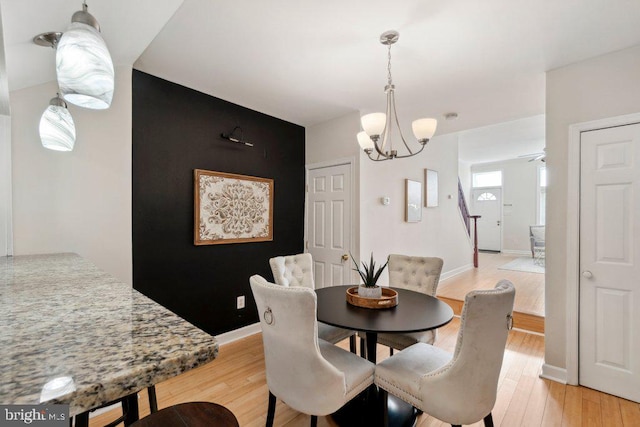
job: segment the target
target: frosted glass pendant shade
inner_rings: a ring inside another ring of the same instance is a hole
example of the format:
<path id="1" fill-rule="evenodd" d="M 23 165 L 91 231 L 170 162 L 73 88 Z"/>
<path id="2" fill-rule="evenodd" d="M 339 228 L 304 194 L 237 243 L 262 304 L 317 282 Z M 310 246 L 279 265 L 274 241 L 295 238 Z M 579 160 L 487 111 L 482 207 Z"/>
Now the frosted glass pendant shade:
<path id="1" fill-rule="evenodd" d="M 75 124 L 71 115 L 64 102 L 58 97 L 52 99 L 50 104 L 41 116 L 39 127 L 39 133 L 43 147 L 53 150 L 60 151 L 72 151 L 74 147 L 76 136 Z"/>
<path id="2" fill-rule="evenodd" d="M 374 143 L 368 135 L 363 131 L 362 131 L 357 134 L 357 139 L 361 149 L 366 150 L 373 150 L 374 148 Z"/>
<path id="3" fill-rule="evenodd" d="M 361 117 L 361 124 L 364 131 L 369 137 L 382 134 L 384 130 L 386 122 L 386 113 L 371 113 Z"/>
<path id="4" fill-rule="evenodd" d="M 412 122 L 412 129 L 414 134 L 416 138 L 420 141 L 428 140 L 432 138 L 436 130 L 437 124 L 437 120 L 432 118 L 422 118 L 424 119 L 419 119 Z"/>
<path id="5" fill-rule="evenodd" d="M 109 51 L 99 31 L 95 28 L 82 22 L 72 22 L 58 43 L 56 51 L 56 66 L 58 82 L 62 96 L 67 101 L 81 107 L 92 109 L 106 109 L 111 105 L 114 89 L 114 67 Z"/>

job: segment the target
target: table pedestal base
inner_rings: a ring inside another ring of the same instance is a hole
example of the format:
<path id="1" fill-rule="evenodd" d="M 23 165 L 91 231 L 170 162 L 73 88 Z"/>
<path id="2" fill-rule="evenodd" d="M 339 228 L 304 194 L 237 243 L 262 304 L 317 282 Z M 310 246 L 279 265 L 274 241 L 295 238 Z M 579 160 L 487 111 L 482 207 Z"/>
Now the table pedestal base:
<path id="1" fill-rule="evenodd" d="M 383 409 L 384 405 L 380 401 L 382 395 L 376 386 L 371 386 L 368 390 L 362 393 L 331 416 L 340 427 L 383 427 Z M 417 416 L 416 410 L 409 404 L 392 395 L 388 395 L 387 405 L 388 409 L 389 427 L 412 427 L 415 425 Z"/>

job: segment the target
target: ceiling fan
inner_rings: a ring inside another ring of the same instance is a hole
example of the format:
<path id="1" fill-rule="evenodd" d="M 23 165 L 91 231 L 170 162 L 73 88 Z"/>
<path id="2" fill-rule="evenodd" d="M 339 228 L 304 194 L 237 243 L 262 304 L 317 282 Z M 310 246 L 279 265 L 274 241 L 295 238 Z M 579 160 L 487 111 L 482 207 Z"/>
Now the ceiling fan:
<path id="1" fill-rule="evenodd" d="M 543 162 L 547 161 L 546 160 L 546 147 L 545 147 L 542 152 L 534 153 L 523 155 L 517 156 L 520 158 L 531 158 L 527 161 L 531 162 L 539 160 Z"/>

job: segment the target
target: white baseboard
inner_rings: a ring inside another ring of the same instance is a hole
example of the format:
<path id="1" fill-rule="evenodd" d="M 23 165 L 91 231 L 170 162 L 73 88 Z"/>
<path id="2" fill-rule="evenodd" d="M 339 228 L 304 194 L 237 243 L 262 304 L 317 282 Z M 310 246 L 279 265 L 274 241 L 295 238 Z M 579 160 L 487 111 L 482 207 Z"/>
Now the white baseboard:
<path id="1" fill-rule="evenodd" d="M 563 368 L 556 367 L 545 363 L 542 367 L 542 370 L 540 374 L 541 378 L 547 379 L 564 384 L 567 384 L 567 369 Z"/>
<path id="2" fill-rule="evenodd" d="M 454 276 L 462 273 L 473 268 L 473 264 L 471 263 L 466 265 L 465 265 L 455 269 L 441 274 L 440 278 L 440 282 L 450 278 Z"/>
<path id="3" fill-rule="evenodd" d="M 500 251 L 503 254 L 512 255 L 531 256 L 531 251 L 525 250 L 512 250 L 504 249 Z"/>
<path id="4" fill-rule="evenodd" d="M 220 346 L 221 345 L 227 344 L 241 339 L 255 334 L 261 332 L 260 323 L 256 323 L 237 329 L 215 336 Z"/>

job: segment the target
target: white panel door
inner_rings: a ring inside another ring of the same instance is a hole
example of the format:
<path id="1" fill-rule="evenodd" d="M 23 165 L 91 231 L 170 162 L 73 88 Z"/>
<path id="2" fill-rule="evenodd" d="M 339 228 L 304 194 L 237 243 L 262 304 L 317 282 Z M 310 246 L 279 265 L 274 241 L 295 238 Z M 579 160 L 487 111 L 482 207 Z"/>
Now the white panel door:
<path id="1" fill-rule="evenodd" d="M 473 190 L 472 215 L 479 215 L 482 217 L 477 220 L 478 234 L 478 248 L 482 250 L 501 251 L 501 209 L 502 205 L 501 194 L 501 188 L 477 188 Z"/>
<path id="2" fill-rule="evenodd" d="M 581 133 L 580 266 L 579 381 L 582 385 L 638 402 L 640 401 L 640 171 L 640 125 L 636 124 Z"/>
<path id="3" fill-rule="evenodd" d="M 314 264 L 314 278 L 316 288 L 341 285 L 350 283 L 351 269 L 351 262 L 349 258 L 350 246 L 351 214 L 351 164 L 347 164 L 308 170 L 308 215 L 307 222 L 308 242 L 307 247 L 313 258 Z"/>

